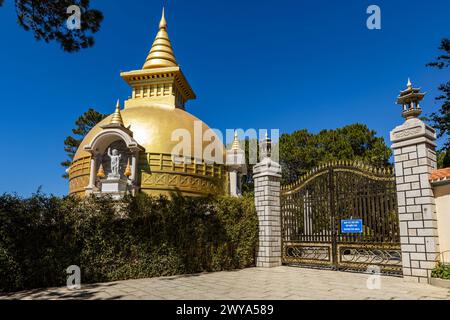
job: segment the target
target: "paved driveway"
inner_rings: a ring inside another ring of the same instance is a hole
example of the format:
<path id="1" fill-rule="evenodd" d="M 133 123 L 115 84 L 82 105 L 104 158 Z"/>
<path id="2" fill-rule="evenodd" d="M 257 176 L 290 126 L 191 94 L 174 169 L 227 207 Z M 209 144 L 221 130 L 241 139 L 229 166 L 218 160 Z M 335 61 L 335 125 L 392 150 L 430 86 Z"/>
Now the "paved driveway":
<path id="1" fill-rule="evenodd" d="M 413 283 L 405 281 L 401 278 L 382 276 L 381 281 L 381 289 L 367 289 L 367 275 L 363 274 L 330 271 L 283 266 L 269 269 L 253 268 L 235 271 L 222 272 L 131 280 L 82 286 L 81 290 L 69 290 L 65 288 L 57 288 L 27 291 L 0 297 L 4 299 L 137 299 L 302 299 L 450 299 L 450 293 L 448 289 L 440 288 L 425 284 Z"/>

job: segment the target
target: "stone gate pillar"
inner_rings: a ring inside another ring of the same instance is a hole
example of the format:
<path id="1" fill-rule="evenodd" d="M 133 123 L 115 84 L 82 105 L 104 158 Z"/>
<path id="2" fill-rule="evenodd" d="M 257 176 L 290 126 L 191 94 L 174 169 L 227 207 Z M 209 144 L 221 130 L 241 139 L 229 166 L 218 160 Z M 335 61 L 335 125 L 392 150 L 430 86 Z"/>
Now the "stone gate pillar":
<path id="1" fill-rule="evenodd" d="M 402 124 L 391 131 L 390 135 L 394 156 L 401 244 L 403 269 L 403 274 L 405 278 L 421 282 L 427 282 L 435 265 L 439 250 L 435 202 L 429 179 L 431 171 L 436 170 L 436 137 L 435 130 L 422 121 L 417 117 L 422 113 L 419 103 L 423 98 L 424 94 L 417 88 L 413 88 L 408 79 L 408 88 L 400 93 L 397 103 L 403 106 L 403 117 L 407 120 Z"/>
<path id="2" fill-rule="evenodd" d="M 256 263 L 257 267 L 275 267 L 281 265 L 281 223 L 280 200 L 280 192 L 281 166 L 270 158 L 270 140 L 266 139 L 263 145 L 262 160 L 253 167 L 253 176 L 255 187 L 255 203 L 259 224 L 259 242 Z"/>

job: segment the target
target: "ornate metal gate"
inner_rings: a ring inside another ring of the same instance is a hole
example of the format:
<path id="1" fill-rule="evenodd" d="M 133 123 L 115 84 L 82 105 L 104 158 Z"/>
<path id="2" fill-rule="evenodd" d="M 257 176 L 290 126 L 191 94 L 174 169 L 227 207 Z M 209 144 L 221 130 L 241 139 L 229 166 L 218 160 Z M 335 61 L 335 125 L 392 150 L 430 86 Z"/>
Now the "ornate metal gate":
<path id="1" fill-rule="evenodd" d="M 321 166 L 312 170 L 294 183 L 283 188 L 281 194 L 282 242 L 282 263 L 332 268 L 338 270 L 366 271 L 369 266 L 378 266 L 383 273 L 401 274 L 402 270 L 395 179 L 390 169 L 379 169 L 358 163 L 341 161 Z M 341 219 L 362 219 L 363 227 L 361 233 L 343 233 L 341 229 Z"/>

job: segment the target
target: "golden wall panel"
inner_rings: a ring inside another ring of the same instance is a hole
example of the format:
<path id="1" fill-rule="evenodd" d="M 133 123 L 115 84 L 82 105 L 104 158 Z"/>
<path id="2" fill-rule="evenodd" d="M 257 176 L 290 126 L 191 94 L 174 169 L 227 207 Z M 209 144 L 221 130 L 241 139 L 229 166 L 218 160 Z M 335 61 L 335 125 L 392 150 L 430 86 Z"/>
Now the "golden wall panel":
<path id="1" fill-rule="evenodd" d="M 191 159 L 190 163 L 173 163 L 171 154 L 151 153 L 145 153 L 140 155 L 139 160 L 139 179 L 138 184 L 143 192 L 153 195 L 163 194 L 168 195 L 172 192 L 179 192 L 184 195 L 226 194 L 228 191 L 228 179 L 224 165 L 214 164 L 208 164 L 202 161 Z M 69 172 L 69 194 L 84 195 L 85 187 L 89 185 L 90 165 L 90 157 L 84 157 L 73 162 Z"/>

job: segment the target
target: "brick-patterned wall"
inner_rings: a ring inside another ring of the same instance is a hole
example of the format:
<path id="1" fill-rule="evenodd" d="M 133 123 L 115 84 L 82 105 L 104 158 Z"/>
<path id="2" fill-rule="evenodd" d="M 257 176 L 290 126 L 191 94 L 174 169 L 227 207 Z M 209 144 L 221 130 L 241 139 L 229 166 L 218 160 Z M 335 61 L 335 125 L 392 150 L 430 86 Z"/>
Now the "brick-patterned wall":
<path id="1" fill-rule="evenodd" d="M 403 276 L 421 282 L 426 282 L 436 264 L 436 259 L 439 252 L 436 213 L 433 193 L 429 178 L 430 172 L 436 168 L 436 155 L 433 137 L 429 135 L 425 137 L 427 126 L 417 119 L 413 121 L 415 126 L 421 127 L 421 134 L 405 139 L 405 131 L 411 130 L 411 124 L 407 122 L 402 126 L 396 128 L 391 135 L 393 142 L 397 191 L 401 241 L 403 272 Z M 403 137 L 397 140 L 396 137 Z"/>
<path id="2" fill-rule="evenodd" d="M 256 165 L 254 169 L 255 195 L 255 204 L 259 222 L 259 244 L 257 254 L 257 267 L 275 267 L 281 265 L 281 228 L 280 205 L 280 173 L 272 169 L 279 168 L 278 164 L 266 158 L 266 163 L 262 162 Z M 270 165 L 266 164 L 270 161 Z"/>

